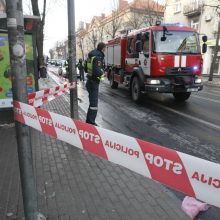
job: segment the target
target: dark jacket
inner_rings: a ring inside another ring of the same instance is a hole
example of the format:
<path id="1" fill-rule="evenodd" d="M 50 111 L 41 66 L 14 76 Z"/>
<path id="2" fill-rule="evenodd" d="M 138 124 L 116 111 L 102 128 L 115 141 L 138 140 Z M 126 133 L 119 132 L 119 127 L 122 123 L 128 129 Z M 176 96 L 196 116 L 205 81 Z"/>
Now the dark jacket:
<path id="1" fill-rule="evenodd" d="M 103 71 L 104 63 L 104 58 L 105 56 L 103 52 L 96 49 L 95 49 L 90 52 L 89 51 L 88 57 L 91 58 L 95 56 L 96 58 L 94 59 L 93 68 L 93 78 L 97 78 L 104 74 L 104 69 Z"/>
<path id="2" fill-rule="evenodd" d="M 82 61 L 79 61 L 77 65 L 75 66 L 80 70 L 84 70 L 84 66 Z"/>

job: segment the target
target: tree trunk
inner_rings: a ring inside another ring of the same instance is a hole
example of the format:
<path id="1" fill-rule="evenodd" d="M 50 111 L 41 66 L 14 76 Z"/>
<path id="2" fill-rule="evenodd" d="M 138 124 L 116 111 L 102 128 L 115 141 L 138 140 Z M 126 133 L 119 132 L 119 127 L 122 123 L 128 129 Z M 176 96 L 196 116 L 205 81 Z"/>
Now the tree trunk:
<path id="1" fill-rule="evenodd" d="M 218 22 L 218 30 L 217 34 L 216 43 L 214 50 L 214 54 L 211 65 L 210 70 L 209 78 L 208 81 L 212 81 L 213 80 L 214 68 L 216 62 L 217 56 L 219 50 L 219 46 L 220 32 L 220 19 Z"/>
<path id="2" fill-rule="evenodd" d="M 44 32 L 45 16 L 46 4 L 46 0 L 44 0 L 43 11 L 42 17 L 40 21 L 36 22 L 36 42 L 38 54 L 38 68 L 40 72 L 40 76 L 43 78 L 47 77 L 46 76 L 46 65 L 44 61 L 43 46 L 44 36 Z M 31 0 L 32 5 L 33 15 L 38 16 L 40 16 L 40 13 L 38 4 L 38 0 Z"/>
<path id="3" fill-rule="evenodd" d="M 82 58 L 84 62 L 84 57 L 83 44 L 80 38 L 80 47 L 82 55 Z"/>
<path id="4" fill-rule="evenodd" d="M 1 4 L 4 10 L 6 10 L 6 5 L 5 0 L 0 0 L 0 4 Z"/>

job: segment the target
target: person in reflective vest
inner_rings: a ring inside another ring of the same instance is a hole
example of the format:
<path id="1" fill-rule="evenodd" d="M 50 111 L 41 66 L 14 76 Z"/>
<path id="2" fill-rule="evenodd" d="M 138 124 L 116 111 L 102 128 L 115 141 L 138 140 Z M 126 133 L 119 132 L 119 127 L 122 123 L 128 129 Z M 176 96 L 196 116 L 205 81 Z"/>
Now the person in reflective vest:
<path id="1" fill-rule="evenodd" d="M 87 78 L 86 87 L 89 94 L 89 106 L 87 114 L 86 122 L 90 124 L 96 125 L 95 120 L 97 115 L 98 107 L 98 102 L 99 84 L 104 78 L 104 53 L 106 45 L 102 42 L 100 42 L 97 47 L 97 48 L 88 53 L 88 57 L 85 64 L 85 70 L 87 73 Z"/>
<path id="2" fill-rule="evenodd" d="M 66 70 L 65 78 L 69 79 L 69 58 L 64 62 L 64 66 Z"/>
<path id="3" fill-rule="evenodd" d="M 80 57 L 78 64 L 75 66 L 79 69 L 80 77 L 80 81 L 84 81 L 84 68 L 83 61 Z"/>

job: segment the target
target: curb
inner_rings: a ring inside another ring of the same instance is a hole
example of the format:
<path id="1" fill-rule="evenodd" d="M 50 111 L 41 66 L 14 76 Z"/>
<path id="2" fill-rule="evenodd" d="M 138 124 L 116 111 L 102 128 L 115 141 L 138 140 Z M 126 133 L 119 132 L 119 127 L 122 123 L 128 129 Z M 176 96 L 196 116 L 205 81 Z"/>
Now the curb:
<path id="1" fill-rule="evenodd" d="M 220 87 L 220 82 L 218 83 L 214 83 L 210 81 L 206 81 L 202 83 L 206 86 L 213 87 Z"/>

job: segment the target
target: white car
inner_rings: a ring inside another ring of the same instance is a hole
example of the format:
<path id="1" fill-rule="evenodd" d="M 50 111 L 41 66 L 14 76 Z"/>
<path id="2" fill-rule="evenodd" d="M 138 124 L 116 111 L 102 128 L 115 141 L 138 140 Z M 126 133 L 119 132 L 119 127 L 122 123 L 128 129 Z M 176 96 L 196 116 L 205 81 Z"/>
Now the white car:
<path id="1" fill-rule="evenodd" d="M 61 63 L 58 68 L 58 75 L 63 77 L 68 78 L 68 75 L 67 66 L 65 66 L 65 60 L 62 60 Z M 76 66 L 77 78 L 81 77 L 80 76 L 79 71 L 77 67 Z"/>

